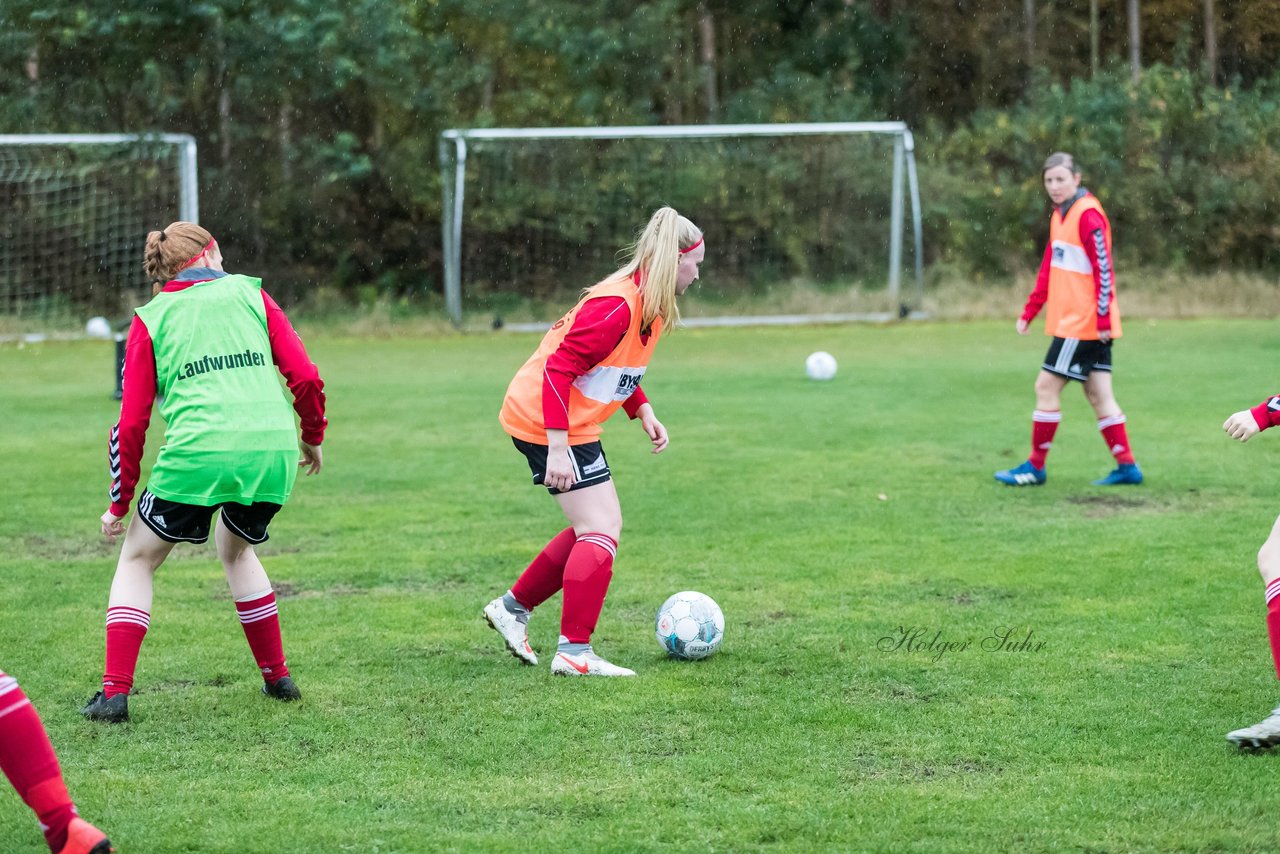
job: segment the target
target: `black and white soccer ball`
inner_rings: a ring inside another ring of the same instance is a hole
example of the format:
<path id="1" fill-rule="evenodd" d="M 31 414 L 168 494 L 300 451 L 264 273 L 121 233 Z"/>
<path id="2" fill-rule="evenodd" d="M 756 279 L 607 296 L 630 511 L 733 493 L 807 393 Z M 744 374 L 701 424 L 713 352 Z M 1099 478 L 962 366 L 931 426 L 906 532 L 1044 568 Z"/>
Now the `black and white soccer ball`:
<path id="1" fill-rule="evenodd" d="M 694 660 L 707 658 L 717 651 L 723 639 L 725 624 L 723 613 L 715 601 L 704 594 L 692 591 L 683 591 L 670 596 L 658 610 L 656 621 L 656 634 L 658 641 L 672 658 Z"/>

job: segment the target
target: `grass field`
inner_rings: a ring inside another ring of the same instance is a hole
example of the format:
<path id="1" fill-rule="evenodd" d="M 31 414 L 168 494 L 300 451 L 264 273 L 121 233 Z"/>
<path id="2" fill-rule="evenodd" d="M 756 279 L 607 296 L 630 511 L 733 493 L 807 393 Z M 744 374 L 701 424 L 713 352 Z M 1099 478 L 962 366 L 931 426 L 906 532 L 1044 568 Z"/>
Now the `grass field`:
<path id="1" fill-rule="evenodd" d="M 101 678 L 104 605 L 117 551 L 96 534 L 106 495 L 105 433 L 112 422 L 109 344 L 0 346 L 0 449 L 11 493 L 0 519 L 0 572 L 6 580 L 0 667 L 17 676 L 44 716 L 83 814 L 109 830 L 122 852 L 818 850 L 899 851 L 1276 851 L 1280 842 L 1274 811 L 1280 756 L 1236 754 L 1223 733 L 1262 718 L 1280 696 L 1266 643 L 1255 551 L 1280 510 L 1280 438 L 1265 433 L 1243 448 L 1220 433 L 1224 417 L 1280 389 L 1280 337 L 1271 321 L 1132 321 L 1117 352 L 1116 386 L 1148 484 L 1115 492 L 1088 485 L 1112 466 L 1082 395 L 1070 388 L 1046 486 L 1028 491 L 998 487 L 990 472 L 1026 458 L 1033 377 L 1047 339 L 1015 336 L 1009 323 L 678 332 L 663 343 L 644 386 L 673 437 L 669 452 L 654 458 L 639 428 L 618 417 L 604 434 L 627 523 L 596 645 L 609 658 L 639 671 L 636 680 L 564 680 L 514 662 L 478 615 L 563 523 L 495 422 L 504 385 L 537 339 L 518 335 L 446 336 L 408 340 L 307 337 L 328 384 L 331 423 L 323 475 L 301 482 L 261 553 L 279 592 L 287 653 L 306 700 L 291 707 L 265 700 L 211 547 L 182 547 L 161 571 L 129 725 L 88 725 L 75 712 Z M 691 587 L 717 598 L 729 623 L 723 651 L 702 664 L 666 662 L 653 637 L 653 612 L 669 593 Z M 5 852 L 43 851 L 31 813 L 0 789 L 0 838 Z M 558 629 L 558 596 L 532 619 L 531 640 L 547 661 Z M 805 381 L 802 358 L 816 348 L 836 354 L 841 372 L 831 384 Z M 907 651 L 885 640 L 916 629 L 966 649 Z M 981 642 L 1006 627 L 1030 648 L 990 651 Z"/>

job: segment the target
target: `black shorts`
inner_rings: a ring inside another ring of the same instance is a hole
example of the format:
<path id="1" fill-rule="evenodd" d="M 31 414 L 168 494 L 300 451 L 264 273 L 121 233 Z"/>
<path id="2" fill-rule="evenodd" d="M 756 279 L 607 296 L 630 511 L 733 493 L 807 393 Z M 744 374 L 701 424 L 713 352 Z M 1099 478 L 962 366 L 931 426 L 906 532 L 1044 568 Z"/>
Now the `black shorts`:
<path id="1" fill-rule="evenodd" d="M 1112 372 L 1112 342 L 1055 337 L 1052 342 L 1044 360 L 1043 369 L 1056 375 L 1083 382 L 1092 371 Z"/>
<path id="2" fill-rule="evenodd" d="M 601 443 L 595 442 L 586 444 L 569 446 L 573 463 L 575 482 L 568 491 L 548 487 L 549 492 L 557 494 L 599 484 L 610 480 L 611 474 Z M 529 443 L 513 437 L 514 446 L 526 457 L 533 476 L 533 484 L 541 485 L 545 476 L 548 453 L 548 446 Z"/>
<path id="3" fill-rule="evenodd" d="M 219 505 L 209 506 L 192 505 L 166 500 L 144 490 L 137 503 L 137 515 L 159 538 L 172 543 L 184 542 L 203 543 L 208 540 L 213 513 L 221 508 L 223 522 L 231 532 L 252 544 L 261 544 L 268 539 L 267 527 L 276 513 L 281 509 L 281 505 L 269 502 L 258 502 L 248 505 L 227 502 Z"/>

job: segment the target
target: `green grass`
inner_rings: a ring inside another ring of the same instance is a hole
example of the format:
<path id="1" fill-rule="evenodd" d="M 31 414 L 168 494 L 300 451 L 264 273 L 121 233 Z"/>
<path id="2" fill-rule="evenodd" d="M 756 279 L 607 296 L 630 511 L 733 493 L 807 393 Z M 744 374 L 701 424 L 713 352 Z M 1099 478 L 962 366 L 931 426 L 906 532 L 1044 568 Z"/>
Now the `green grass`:
<path id="1" fill-rule="evenodd" d="M 44 716 L 83 814 L 110 830 L 123 852 L 496 850 L 1267 851 L 1280 847 L 1274 808 L 1279 756 L 1236 754 L 1222 734 L 1263 717 L 1280 695 L 1268 653 L 1254 553 L 1280 510 L 1274 473 L 1280 445 L 1269 433 L 1240 448 L 1219 431 L 1224 417 L 1276 391 L 1280 344 L 1273 322 L 1132 320 L 1117 353 L 1116 386 L 1148 484 L 1118 492 L 1087 485 L 1111 466 L 1082 394 L 1070 387 L 1045 488 L 998 488 L 990 473 L 1026 457 L 1034 375 L 1047 339 L 1015 337 L 1008 323 L 679 332 L 663 343 L 645 386 L 673 437 L 669 452 L 654 458 L 637 426 L 615 418 L 604 434 L 627 522 L 597 641 L 604 654 L 640 672 L 634 681 L 572 681 L 516 664 L 478 617 L 482 604 L 505 589 L 562 521 L 495 422 L 505 383 L 536 342 L 530 335 L 443 336 L 411 340 L 307 339 L 328 384 L 331 423 L 324 474 L 301 483 L 261 552 L 282 599 L 286 649 L 306 700 L 292 707 L 265 701 L 211 547 L 182 547 L 161 571 L 128 726 L 87 725 L 75 712 L 101 676 L 103 611 L 116 553 L 96 533 L 105 498 L 111 345 L 89 343 L 0 346 L 0 450 L 10 490 L 0 521 L 0 572 L 6 580 L 0 667 L 17 676 Z M 651 633 L 654 610 L 669 593 L 698 588 L 722 604 L 729 626 L 723 651 L 702 664 L 666 662 Z M 42 851 L 32 817 L 15 796 L 0 796 L 0 837 L 5 851 Z M 877 648 L 904 626 L 973 646 L 941 655 Z M 1032 632 L 1040 651 L 984 652 L 979 642 L 1002 626 Z M 819 348 L 836 354 L 841 372 L 831 384 L 803 380 L 803 356 Z M 558 597 L 534 617 L 530 639 L 545 656 L 558 633 Z"/>

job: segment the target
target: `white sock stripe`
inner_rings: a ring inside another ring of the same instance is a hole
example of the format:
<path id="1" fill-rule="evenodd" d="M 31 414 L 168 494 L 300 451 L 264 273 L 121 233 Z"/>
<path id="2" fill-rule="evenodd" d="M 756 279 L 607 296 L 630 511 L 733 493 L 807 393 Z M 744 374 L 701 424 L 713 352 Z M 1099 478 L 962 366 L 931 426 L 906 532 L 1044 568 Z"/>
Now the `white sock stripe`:
<path id="1" fill-rule="evenodd" d="M 105 624 L 108 628 L 114 625 L 129 624 L 140 626 L 145 630 L 149 630 L 149 621 L 127 616 L 122 616 L 118 617 L 112 617 L 107 619 Z"/>
<path id="2" fill-rule="evenodd" d="M 0 711 L 0 718 L 2 718 L 8 714 L 31 704 L 30 703 L 29 699 L 24 696 L 22 699 L 16 702 Z"/>
<path id="3" fill-rule="evenodd" d="M 578 543 L 587 542 L 598 546 L 609 552 L 611 556 L 616 558 L 616 544 L 609 538 L 602 535 L 592 534 L 585 534 L 577 539 Z"/>
<path id="4" fill-rule="evenodd" d="M 1280 594 L 1280 578 L 1268 584 L 1264 594 L 1266 604 L 1269 604 L 1271 600 Z"/>
<path id="5" fill-rule="evenodd" d="M 17 679 L 6 674 L 0 680 L 0 697 L 17 688 L 18 684 Z"/>
<path id="6" fill-rule="evenodd" d="M 145 611 L 129 607 L 117 606 L 108 609 L 105 622 L 108 626 L 119 623 L 131 623 L 142 626 L 144 629 L 149 627 L 150 615 Z"/>
<path id="7" fill-rule="evenodd" d="M 273 591 L 269 586 L 267 589 L 245 596 L 234 599 L 236 603 L 240 603 L 251 602 L 272 595 Z"/>
<path id="8" fill-rule="evenodd" d="M 1033 421 L 1041 423 L 1059 423 L 1062 419 L 1061 411 L 1049 411 L 1033 410 Z"/>
<path id="9" fill-rule="evenodd" d="M 239 619 L 242 624 L 260 621 L 278 615 L 278 609 L 276 603 L 273 602 L 261 607 L 249 610 L 238 610 Z"/>
<path id="10" fill-rule="evenodd" d="M 1106 417 L 1098 420 L 1097 425 L 1100 430 L 1118 424 L 1122 424 L 1126 423 L 1126 418 L 1124 414 L 1118 414 L 1120 415 Z"/>

